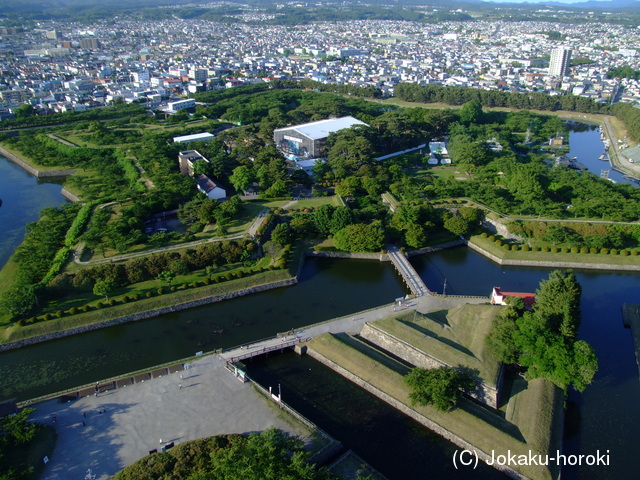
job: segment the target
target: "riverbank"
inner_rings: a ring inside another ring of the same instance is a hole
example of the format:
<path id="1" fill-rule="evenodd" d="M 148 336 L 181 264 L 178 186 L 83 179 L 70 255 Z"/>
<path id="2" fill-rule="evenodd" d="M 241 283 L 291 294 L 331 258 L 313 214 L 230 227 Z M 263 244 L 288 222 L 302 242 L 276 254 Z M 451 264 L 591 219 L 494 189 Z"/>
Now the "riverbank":
<path id="1" fill-rule="evenodd" d="M 8 160 L 24 169 L 24 170 L 38 178 L 64 177 L 72 175 L 76 173 L 76 169 L 48 170 L 38 169 L 0 145 L 0 154 L 8 159 Z"/>
<path id="2" fill-rule="evenodd" d="M 507 251 L 497 248 L 492 248 L 492 242 L 479 236 L 473 236 L 467 242 L 468 247 L 501 266 L 516 266 L 573 269 L 584 269 L 608 271 L 640 271 L 640 256 L 608 256 L 601 254 L 548 253 L 539 252 Z M 539 260 L 540 256 L 565 258 L 563 260 Z M 589 261 L 596 259 L 604 261 L 598 262 Z M 512 257 L 507 260 L 506 255 Z M 584 256 L 589 258 L 583 260 Z"/>

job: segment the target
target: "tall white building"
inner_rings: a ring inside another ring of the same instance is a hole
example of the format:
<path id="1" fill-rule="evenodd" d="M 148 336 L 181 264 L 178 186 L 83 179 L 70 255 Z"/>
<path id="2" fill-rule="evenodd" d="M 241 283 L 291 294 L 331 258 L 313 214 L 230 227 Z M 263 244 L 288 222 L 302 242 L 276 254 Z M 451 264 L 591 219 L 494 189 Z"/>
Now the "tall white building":
<path id="1" fill-rule="evenodd" d="M 572 50 L 561 47 L 551 50 L 551 55 L 549 67 L 549 75 L 554 76 L 561 77 L 567 75 L 569 71 Z"/>

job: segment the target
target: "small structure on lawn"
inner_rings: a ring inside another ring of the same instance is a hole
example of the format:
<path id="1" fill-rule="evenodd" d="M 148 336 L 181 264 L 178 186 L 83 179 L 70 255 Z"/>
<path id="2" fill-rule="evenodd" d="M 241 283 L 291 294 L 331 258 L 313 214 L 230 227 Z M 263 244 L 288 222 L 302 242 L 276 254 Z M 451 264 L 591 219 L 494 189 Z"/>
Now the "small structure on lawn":
<path id="1" fill-rule="evenodd" d="M 501 291 L 501 287 L 493 287 L 491 295 L 490 303 L 493 305 L 509 305 L 508 298 L 522 298 L 527 309 L 531 309 L 536 299 L 534 293 L 518 292 L 505 292 Z"/>

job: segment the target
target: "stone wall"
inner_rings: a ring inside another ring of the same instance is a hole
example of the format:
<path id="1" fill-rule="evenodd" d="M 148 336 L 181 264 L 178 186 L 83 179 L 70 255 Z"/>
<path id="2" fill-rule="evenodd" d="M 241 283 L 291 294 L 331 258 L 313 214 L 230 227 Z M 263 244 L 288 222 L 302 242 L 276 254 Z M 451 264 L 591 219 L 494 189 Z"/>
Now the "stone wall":
<path id="1" fill-rule="evenodd" d="M 68 336 L 131 322 L 155 317 L 183 310 L 239 297 L 272 289 L 298 284 L 297 278 L 290 279 L 256 286 L 240 290 L 183 303 L 159 308 L 91 324 L 85 325 L 47 334 L 31 337 L 16 341 L 0 345 L 0 352 L 11 350 L 33 344 L 61 338 Z"/>
<path id="2" fill-rule="evenodd" d="M 366 323 L 361 331 L 360 336 L 387 351 L 413 365 L 420 368 L 429 369 L 439 368 L 444 366 L 451 367 L 457 367 L 457 365 L 449 365 L 437 358 L 382 330 L 375 326 Z M 498 389 L 494 386 L 481 382 L 478 386 L 476 391 L 470 394 L 477 400 L 493 408 L 498 408 Z"/>
<path id="3" fill-rule="evenodd" d="M 411 251 L 406 253 L 407 257 L 415 256 L 447 249 L 465 245 L 466 241 L 461 239 L 454 241 L 445 243 L 434 246 Z"/>
<path id="4" fill-rule="evenodd" d="M 477 452 L 478 458 L 486 463 L 491 461 L 491 456 L 440 425 L 412 409 L 403 403 L 379 389 L 332 361 L 310 348 L 309 347 L 307 354 L 316 360 L 335 371 L 357 385 L 403 413 L 441 436 L 461 448 Z M 504 473 L 511 478 L 518 480 L 527 480 L 527 478 L 510 468 L 496 463 L 494 467 Z"/>
<path id="5" fill-rule="evenodd" d="M 64 188 L 62 188 L 61 193 L 64 197 L 73 202 L 79 202 L 82 200 L 81 199 Z"/>
<path id="6" fill-rule="evenodd" d="M 321 251 L 311 250 L 305 252 L 305 256 L 310 256 L 332 258 L 355 259 L 377 260 L 382 261 L 389 261 L 388 255 L 381 253 L 359 253 L 345 252 L 325 251 Z"/>

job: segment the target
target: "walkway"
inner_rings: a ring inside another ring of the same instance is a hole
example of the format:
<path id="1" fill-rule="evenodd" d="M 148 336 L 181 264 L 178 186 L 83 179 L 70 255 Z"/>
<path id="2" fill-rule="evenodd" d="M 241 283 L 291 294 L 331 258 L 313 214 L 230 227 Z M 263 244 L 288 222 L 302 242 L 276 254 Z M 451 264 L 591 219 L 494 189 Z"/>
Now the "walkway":
<path id="1" fill-rule="evenodd" d="M 172 443 L 176 444 L 199 438 L 228 433 L 240 433 L 262 431 L 272 426 L 294 434 L 307 436 L 309 432 L 299 430 L 255 392 L 249 383 L 243 384 L 228 373 L 220 356 L 213 355 L 191 363 L 191 368 L 100 394 L 96 398 L 92 393 L 76 401 L 62 403 L 57 399 L 34 405 L 37 409 L 33 416 L 35 420 L 54 427 L 57 433 L 57 442 L 41 480 L 83 479 L 87 469 L 91 469 L 97 480 L 106 480 L 122 469 L 156 449 L 160 451 L 163 446 Z M 286 390 L 282 397 L 286 401 Z"/>
<path id="2" fill-rule="evenodd" d="M 394 246 L 388 246 L 387 249 L 388 254 L 391 261 L 401 275 L 412 292 L 416 297 L 420 297 L 424 295 L 430 295 L 430 292 L 418 274 L 414 269 L 408 260 L 407 257 Z"/>
<path id="3" fill-rule="evenodd" d="M 102 392 L 96 397 L 91 392 L 92 388 L 85 389 L 83 398 L 66 402 L 56 399 L 32 405 L 37 409 L 32 419 L 55 427 L 58 437 L 56 446 L 41 480 L 63 480 L 83 477 L 87 469 L 91 469 L 97 480 L 105 480 L 151 451 L 172 443 L 181 443 L 194 439 L 225 433 L 240 433 L 264 430 L 271 426 L 296 434 L 307 435 L 308 432 L 297 431 L 271 406 L 256 394 L 250 385 L 240 382 L 225 368 L 228 361 L 249 352 L 259 352 L 264 349 L 278 350 L 325 333 L 359 333 L 365 323 L 404 312 L 417 311 L 421 313 L 452 308 L 463 303 L 485 303 L 488 298 L 469 298 L 443 297 L 428 295 L 408 301 L 399 306 L 391 304 L 303 328 L 287 334 L 231 349 L 219 355 L 205 356 L 190 364 L 189 368 Z M 285 402 L 287 393 L 283 390 L 282 395 Z"/>

